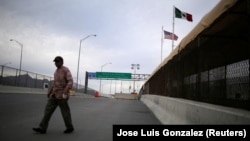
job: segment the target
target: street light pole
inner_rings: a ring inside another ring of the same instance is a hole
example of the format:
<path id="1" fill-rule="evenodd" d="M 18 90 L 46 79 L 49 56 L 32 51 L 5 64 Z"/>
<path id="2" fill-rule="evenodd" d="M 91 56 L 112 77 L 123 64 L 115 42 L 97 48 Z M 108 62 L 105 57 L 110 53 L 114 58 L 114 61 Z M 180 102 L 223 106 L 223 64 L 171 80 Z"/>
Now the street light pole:
<path id="1" fill-rule="evenodd" d="M 139 70 L 140 69 L 140 65 L 138 64 L 131 64 L 131 69 L 134 70 L 134 77 L 135 77 L 136 71 L 137 68 Z M 133 93 L 135 93 L 135 78 L 134 79 L 133 89 Z"/>
<path id="2" fill-rule="evenodd" d="M 81 47 L 81 43 L 86 39 L 92 36 L 96 36 L 95 37 L 98 35 L 90 34 L 92 35 L 89 35 L 84 38 L 80 40 L 79 52 L 78 59 L 77 73 L 76 89 L 77 91 L 78 89 L 78 83 L 79 69 L 80 57 Z"/>
<path id="3" fill-rule="evenodd" d="M 102 71 L 104 66 L 108 65 L 109 64 L 113 64 L 110 62 L 108 63 L 106 63 L 101 66 L 101 73 Z M 99 92 L 101 95 L 101 77 L 100 79 Z"/>
<path id="4" fill-rule="evenodd" d="M 19 66 L 19 78 L 20 78 L 20 75 L 21 75 L 21 67 L 22 67 L 22 52 L 23 52 L 23 44 L 16 40 L 13 39 L 10 39 L 10 41 L 14 41 L 21 46 L 21 57 L 20 57 L 20 66 Z M 20 79 L 19 79 L 20 80 Z"/>

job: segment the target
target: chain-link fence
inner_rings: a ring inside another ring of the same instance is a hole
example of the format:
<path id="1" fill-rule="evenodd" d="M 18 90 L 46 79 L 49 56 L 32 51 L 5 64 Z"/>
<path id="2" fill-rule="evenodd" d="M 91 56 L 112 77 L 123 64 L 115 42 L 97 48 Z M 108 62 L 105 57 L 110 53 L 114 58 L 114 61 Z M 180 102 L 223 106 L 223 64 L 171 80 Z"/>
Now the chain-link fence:
<path id="1" fill-rule="evenodd" d="M 41 88 L 47 88 L 52 84 L 53 78 L 53 77 L 48 76 L 31 72 L 26 71 L 13 68 L 5 66 L 0 66 L 0 85 L 21 86 L 19 87 Z"/>

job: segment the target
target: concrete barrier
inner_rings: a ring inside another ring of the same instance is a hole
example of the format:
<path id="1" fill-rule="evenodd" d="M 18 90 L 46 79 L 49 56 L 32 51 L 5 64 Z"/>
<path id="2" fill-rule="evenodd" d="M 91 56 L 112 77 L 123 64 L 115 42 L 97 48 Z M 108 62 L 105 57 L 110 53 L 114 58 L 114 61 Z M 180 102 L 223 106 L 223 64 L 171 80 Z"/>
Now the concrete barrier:
<path id="1" fill-rule="evenodd" d="M 137 99 L 137 95 L 135 94 L 127 94 L 119 93 L 115 93 L 114 98 L 119 99 L 125 99 L 136 100 Z"/>
<path id="2" fill-rule="evenodd" d="M 10 86 L 4 85 L 0 85 L 0 93 L 17 93 L 32 94 L 47 94 L 48 90 L 48 88 L 41 89 L 37 88 L 20 87 Z"/>
<path id="3" fill-rule="evenodd" d="M 140 100 L 148 106 L 159 120 L 164 124 L 250 124 L 250 111 L 245 110 L 241 109 L 227 107 L 211 104 L 199 102 L 183 99 L 167 97 L 163 96 L 153 95 L 146 94 L 148 95 L 141 95 L 141 99 Z"/>
<path id="4" fill-rule="evenodd" d="M 106 94 L 102 93 L 101 92 L 100 97 L 110 98 L 114 98 L 114 95 L 112 94 Z"/>
<path id="5" fill-rule="evenodd" d="M 48 89 L 46 88 L 43 89 L 35 88 L 20 87 L 10 86 L 4 85 L 0 85 L 0 93 L 11 94 L 11 93 L 18 94 L 46 94 L 48 93 Z M 89 94 L 81 93 L 73 91 L 70 91 L 70 95 L 73 96 L 79 96 L 89 98 L 93 98 L 96 96 Z"/>

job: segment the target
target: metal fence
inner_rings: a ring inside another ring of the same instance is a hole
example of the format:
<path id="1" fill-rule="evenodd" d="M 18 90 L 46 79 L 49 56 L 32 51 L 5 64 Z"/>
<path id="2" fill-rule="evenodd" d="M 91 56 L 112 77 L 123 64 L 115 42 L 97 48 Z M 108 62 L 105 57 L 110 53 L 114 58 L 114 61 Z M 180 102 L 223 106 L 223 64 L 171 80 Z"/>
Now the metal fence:
<path id="1" fill-rule="evenodd" d="M 19 71 L 19 69 L 17 69 L 5 66 L 0 66 L 0 85 L 6 85 L 23 87 L 38 88 L 47 88 L 52 84 L 53 78 L 53 77 L 48 76 L 31 72 L 25 71 L 23 70 Z"/>
<path id="2" fill-rule="evenodd" d="M 249 8 L 249 0 L 247 1 L 237 1 L 237 4 L 226 12 L 208 28 L 200 33 L 195 39 L 191 41 L 181 50 L 177 53 L 157 70 L 152 76 L 143 86 L 140 92 L 142 94 L 152 94 L 173 97 L 181 98 L 210 103 L 232 107 L 250 110 L 250 52 L 249 19 L 250 15 Z M 235 34 L 242 35 L 238 37 L 234 36 Z M 238 27 L 234 25 L 239 24 Z M 232 16 L 236 16 L 233 19 Z"/>
<path id="3" fill-rule="evenodd" d="M 217 67 L 202 71 L 193 73 L 190 72 L 192 68 L 198 68 L 195 63 L 186 68 L 184 67 L 188 60 L 168 64 L 158 71 L 158 73 L 153 76 L 150 81 L 145 84 L 142 93 L 146 94 L 147 93 L 166 96 L 176 97 L 205 102 L 222 105 L 233 107 L 241 108 L 250 110 L 250 78 L 249 65 L 250 59 L 240 61 L 236 62 Z"/>

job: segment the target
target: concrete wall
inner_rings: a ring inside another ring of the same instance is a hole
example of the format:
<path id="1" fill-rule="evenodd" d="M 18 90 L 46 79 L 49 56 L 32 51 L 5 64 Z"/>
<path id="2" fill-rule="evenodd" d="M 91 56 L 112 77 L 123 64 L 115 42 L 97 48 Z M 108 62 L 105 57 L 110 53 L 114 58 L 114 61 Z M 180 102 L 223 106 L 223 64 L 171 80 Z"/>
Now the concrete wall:
<path id="1" fill-rule="evenodd" d="M 45 89 L 35 88 L 20 87 L 10 86 L 4 85 L 0 85 L 0 92 L 3 93 L 18 93 L 33 94 L 47 94 L 48 90 L 49 89 L 43 88 Z"/>
<path id="2" fill-rule="evenodd" d="M 44 88 L 46 89 L 34 88 L 20 87 L 10 86 L 4 85 L 0 85 L 0 93 L 5 93 L 10 94 L 8 93 L 23 94 L 45 94 L 45 96 L 48 92 L 48 89 Z M 90 94 L 86 94 L 77 92 L 71 92 L 71 95 L 80 96 L 86 97 L 89 98 L 94 98 L 94 95 Z"/>
<path id="3" fill-rule="evenodd" d="M 199 102 L 183 99 L 167 97 L 163 96 L 153 95 L 145 94 L 147 95 L 141 95 L 141 99 L 140 100 L 149 107 L 158 119 L 164 124 L 250 124 L 250 111 L 222 106 Z"/>
<path id="4" fill-rule="evenodd" d="M 137 99 L 137 95 L 135 94 L 125 94 L 119 93 L 115 93 L 114 98 L 119 99 L 128 99 L 133 100 Z"/>

